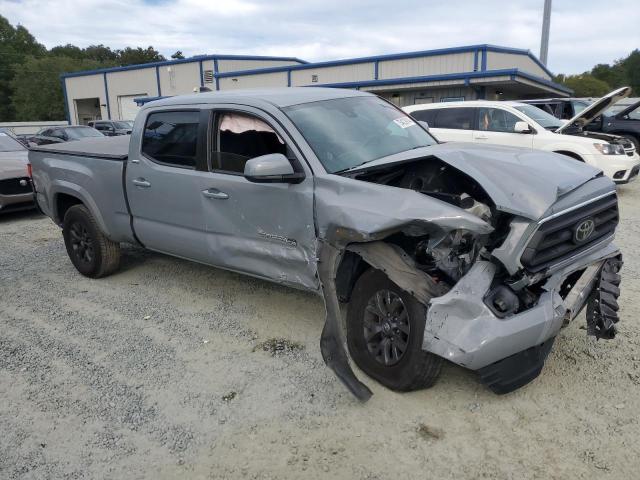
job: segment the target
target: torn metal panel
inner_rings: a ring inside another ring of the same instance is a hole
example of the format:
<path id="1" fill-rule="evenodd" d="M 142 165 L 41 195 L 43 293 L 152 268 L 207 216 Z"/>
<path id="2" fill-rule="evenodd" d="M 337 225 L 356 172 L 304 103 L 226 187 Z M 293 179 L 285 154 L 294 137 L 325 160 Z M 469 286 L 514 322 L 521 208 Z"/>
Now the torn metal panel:
<path id="1" fill-rule="evenodd" d="M 567 312 L 567 307 L 559 292 L 561 285 L 570 274 L 618 255 L 619 251 L 612 243 L 584 257 L 550 276 L 544 283 L 542 293 L 533 307 L 505 318 L 497 318 L 483 300 L 491 287 L 496 269 L 495 263 L 479 260 L 460 281 L 445 295 L 432 299 L 427 315 L 423 345 L 423 349 L 444 357 L 455 363 L 475 370 L 544 342 L 555 335 L 562 326 Z"/>
<path id="2" fill-rule="evenodd" d="M 335 276 L 343 251 L 325 242 L 320 242 L 318 272 L 320 279 L 321 290 L 325 305 L 326 315 L 325 324 L 321 336 L 320 345 L 323 358 L 325 362 L 345 385 L 359 400 L 366 402 L 372 395 L 371 390 L 364 384 L 358 380 L 350 366 L 340 323 L 340 309 L 335 286 Z"/>
<path id="3" fill-rule="evenodd" d="M 426 306 L 432 298 L 444 294 L 448 289 L 444 284 L 435 282 L 432 277 L 417 268 L 413 259 L 403 251 L 400 247 L 379 241 L 363 244 L 350 244 L 346 250 L 356 253 L 371 266 L 382 271 L 397 285 L 408 292 Z"/>

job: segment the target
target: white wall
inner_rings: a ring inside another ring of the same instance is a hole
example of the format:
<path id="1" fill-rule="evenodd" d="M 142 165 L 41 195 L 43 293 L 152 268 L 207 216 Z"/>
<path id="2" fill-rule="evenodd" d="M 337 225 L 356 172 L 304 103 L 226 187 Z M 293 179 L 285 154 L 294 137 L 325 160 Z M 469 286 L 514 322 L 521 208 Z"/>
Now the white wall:
<path id="1" fill-rule="evenodd" d="M 551 78 L 540 66 L 529 57 L 525 55 L 496 52 L 487 51 L 487 69 L 492 70 L 511 69 L 516 68 L 527 73 L 550 80 Z"/>
<path id="2" fill-rule="evenodd" d="M 108 118 L 103 73 L 91 75 L 74 77 L 70 77 L 65 79 L 67 91 L 68 109 L 71 123 L 75 125 L 78 121 L 75 105 L 75 100 L 90 98 L 98 98 L 101 106 L 101 116 L 104 120 Z"/>
<path id="3" fill-rule="evenodd" d="M 379 61 L 378 79 L 382 79 L 435 75 L 466 72 L 472 72 L 474 68 L 474 52 L 451 54 L 430 56 L 393 60 Z"/>
<path id="4" fill-rule="evenodd" d="M 317 85 L 370 80 L 374 79 L 374 71 L 375 69 L 374 62 L 360 63 L 355 64 L 325 67 L 309 68 L 291 71 L 291 86 L 315 85 L 312 81 L 313 75 L 317 75 Z"/>

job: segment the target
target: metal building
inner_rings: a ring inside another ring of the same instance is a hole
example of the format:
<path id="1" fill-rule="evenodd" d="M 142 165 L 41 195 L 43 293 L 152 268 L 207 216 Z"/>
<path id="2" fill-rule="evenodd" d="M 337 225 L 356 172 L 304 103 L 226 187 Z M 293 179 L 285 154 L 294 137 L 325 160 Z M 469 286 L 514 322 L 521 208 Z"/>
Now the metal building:
<path id="1" fill-rule="evenodd" d="M 469 46 L 314 63 L 305 62 L 296 58 L 229 56 L 206 56 L 149 64 L 66 74 L 62 76 L 69 122 L 84 123 L 97 117 L 116 119 L 132 119 L 138 108 L 134 99 L 140 104 L 156 98 L 193 92 L 198 86 L 207 86 L 213 90 L 265 87 L 308 86 L 324 86 L 360 89 L 375 92 L 401 106 L 414 104 L 457 100 L 534 98 L 544 96 L 569 96 L 572 91 L 552 81 L 552 74 L 530 51 L 490 45 Z"/>

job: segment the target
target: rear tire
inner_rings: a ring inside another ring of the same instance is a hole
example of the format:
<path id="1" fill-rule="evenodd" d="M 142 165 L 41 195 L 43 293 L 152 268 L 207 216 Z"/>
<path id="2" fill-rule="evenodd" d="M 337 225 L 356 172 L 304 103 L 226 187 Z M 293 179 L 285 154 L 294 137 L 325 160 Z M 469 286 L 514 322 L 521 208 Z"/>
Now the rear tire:
<path id="1" fill-rule="evenodd" d="M 120 244 L 112 241 L 105 236 L 99 228 L 95 219 L 84 205 L 74 205 L 68 209 L 64 217 L 63 226 L 63 235 L 67 252 L 74 266 L 82 275 L 92 278 L 98 278 L 106 276 L 118 270 L 120 259 Z"/>
<path id="2" fill-rule="evenodd" d="M 426 319 L 427 308 L 413 297 L 390 280 L 383 272 L 370 268 L 359 278 L 354 287 L 347 313 L 347 341 L 350 354 L 357 365 L 368 375 L 372 377 L 388 388 L 400 391 L 410 391 L 432 386 L 439 375 L 443 359 L 431 353 L 422 350 L 422 343 Z"/>

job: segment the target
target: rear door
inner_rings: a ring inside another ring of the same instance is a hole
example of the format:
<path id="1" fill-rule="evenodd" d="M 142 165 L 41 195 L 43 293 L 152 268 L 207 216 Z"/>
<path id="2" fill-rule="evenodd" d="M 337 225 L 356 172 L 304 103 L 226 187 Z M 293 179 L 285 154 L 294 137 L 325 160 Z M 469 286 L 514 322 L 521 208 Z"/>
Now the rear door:
<path id="1" fill-rule="evenodd" d="M 133 226 L 139 240 L 149 249 L 202 262 L 209 263 L 210 257 L 206 240 L 202 193 L 208 186 L 209 174 L 206 167 L 206 135 L 208 112 L 190 108 L 155 111 L 147 115 L 141 145 L 132 149 L 127 166 L 126 179 L 126 190 L 133 218 Z"/>
<path id="2" fill-rule="evenodd" d="M 529 148 L 533 148 L 533 135 L 530 133 L 516 133 L 514 129 L 516 122 L 525 121 L 524 119 L 502 108 L 490 107 L 479 107 L 477 110 L 477 128 L 473 133 L 473 139 L 474 143 L 483 144 L 491 144 Z"/>
<path id="3" fill-rule="evenodd" d="M 309 289 L 317 289 L 315 250 L 315 232 L 313 212 L 313 175 L 301 154 L 280 123 L 261 110 L 247 106 L 219 107 L 212 114 L 209 163 L 210 171 L 204 186 L 203 207 L 208 245 L 212 263 L 221 267 L 270 279 L 279 282 Z M 295 171 L 304 173 L 306 178 L 301 183 L 252 183 L 243 176 L 246 160 L 271 153 L 281 153 L 289 158 Z"/>
<path id="4" fill-rule="evenodd" d="M 430 132 L 440 141 L 448 142 L 452 141 L 463 142 L 473 142 L 472 136 L 474 121 L 474 114 L 475 108 L 471 107 L 444 107 L 446 108 L 435 109 L 436 113 L 433 119 L 433 125 L 430 124 Z"/>

